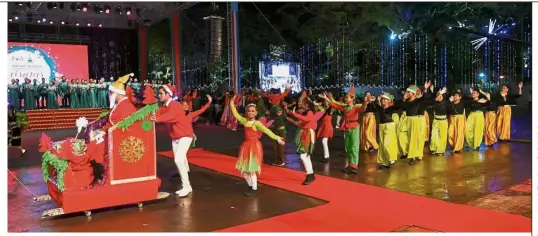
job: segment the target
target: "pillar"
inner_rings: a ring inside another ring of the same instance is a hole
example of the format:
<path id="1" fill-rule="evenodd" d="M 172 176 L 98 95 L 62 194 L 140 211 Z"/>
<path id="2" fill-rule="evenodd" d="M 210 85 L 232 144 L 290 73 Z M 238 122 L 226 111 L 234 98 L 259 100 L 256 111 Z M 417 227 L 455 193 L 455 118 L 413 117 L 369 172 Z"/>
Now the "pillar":
<path id="1" fill-rule="evenodd" d="M 171 51 L 172 75 L 173 81 L 175 82 L 177 94 L 178 98 L 182 96 L 181 81 L 181 65 L 180 42 L 180 13 L 177 11 L 173 13 L 173 14 L 169 21 L 171 37 L 171 47 L 172 53 Z"/>
<path id="2" fill-rule="evenodd" d="M 232 43 L 232 67 L 231 65 L 232 72 L 232 76 L 233 86 L 235 90 L 235 93 L 239 93 L 241 89 L 240 90 L 241 85 L 239 75 L 239 66 L 240 62 L 239 53 L 239 40 L 238 17 L 238 2 L 231 2 L 232 13 L 231 18 L 232 31 L 231 29 L 232 37 L 231 35 Z"/>
<path id="3" fill-rule="evenodd" d="M 147 79 L 148 71 L 148 58 L 149 52 L 148 47 L 147 32 L 147 28 L 141 26 L 138 30 L 138 43 L 139 69 L 139 73 L 138 77 L 140 82 L 142 83 L 143 81 Z"/>

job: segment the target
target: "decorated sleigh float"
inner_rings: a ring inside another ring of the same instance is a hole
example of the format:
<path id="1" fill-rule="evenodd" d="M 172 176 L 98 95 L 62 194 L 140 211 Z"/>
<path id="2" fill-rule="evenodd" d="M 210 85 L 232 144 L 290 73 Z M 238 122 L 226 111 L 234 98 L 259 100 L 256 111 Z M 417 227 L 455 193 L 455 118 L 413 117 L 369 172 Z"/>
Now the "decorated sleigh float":
<path id="1" fill-rule="evenodd" d="M 105 130 L 98 130 L 108 121 L 108 117 L 105 113 L 96 121 L 86 127 L 85 139 L 70 138 L 55 143 L 43 133 L 40 143 L 40 152 L 43 152 L 42 159 L 43 178 L 48 187 L 49 194 L 34 198 L 34 201 L 42 201 L 53 200 L 59 208 L 48 210 L 42 213 L 42 217 L 47 217 L 79 212 L 85 212 L 86 216 L 90 216 L 92 210 L 123 205 L 136 204 L 141 208 L 144 202 L 166 198 L 171 194 L 157 191 L 162 181 L 156 176 L 156 153 L 155 124 L 150 119 L 151 113 L 158 109 L 157 104 L 150 104 L 139 110 L 115 125 Z"/>

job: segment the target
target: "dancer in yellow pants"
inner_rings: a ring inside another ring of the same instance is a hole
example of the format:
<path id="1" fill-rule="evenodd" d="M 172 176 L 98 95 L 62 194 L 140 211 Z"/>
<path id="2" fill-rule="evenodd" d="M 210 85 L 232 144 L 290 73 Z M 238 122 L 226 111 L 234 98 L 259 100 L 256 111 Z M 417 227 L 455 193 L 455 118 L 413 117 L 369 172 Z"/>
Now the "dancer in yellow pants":
<path id="1" fill-rule="evenodd" d="M 490 99 L 490 94 L 481 90 L 480 89 L 480 93 L 486 97 L 489 100 L 486 105 L 485 112 L 485 117 L 484 138 L 484 142 L 486 146 L 492 146 L 497 142 L 496 125 L 496 115 L 497 107 L 496 102 Z"/>
<path id="2" fill-rule="evenodd" d="M 396 134 L 396 125 L 392 118 L 395 110 L 392 106 L 392 102 L 394 99 L 393 95 L 387 93 L 383 93 L 379 98 L 376 105 L 376 109 L 379 115 L 380 123 L 379 127 L 380 141 L 379 150 L 377 156 L 377 160 L 378 168 L 390 168 L 394 164 L 397 159 L 398 150 Z M 372 103 L 376 100 L 372 97 L 371 101 Z"/>
<path id="3" fill-rule="evenodd" d="M 404 103 L 403 107 L 406 113 L 407 125 L 406 129 L 407 136 L 407 140 L 408 144 L 405 151 L 407 151 L 407 157 L 409 160 L 409 165 L 414 165 L 418 161 L 422 160 L 424 149 L 424 125 L 418 115 L 424 113 L 419 113 L 420 106 L 424 106 L 423 101 L 427 100 L 429 99 L 424 99 L 420 90 L 416 85 L 411 85 L 407 89 L 403 99 Z M 427 81 L 425 84 L 425 95 L 430 93 L 426 93 L 431 85 L 431 81 Z"/>
<path id="4" fill-rule="evenodd" d="M 508 103 L 513 103 L 515 99 L 521 97 L 523 84 L 521 81 L 518 85 L 519 89 L 518 94 L 514 95 L 508 94 L 509 90 L 508 85 L 503 85 L 500 92 L 493 98 L 492 98 L 498 106 L 497 111 L 497 135 L 499 136 L 499 140 L 509 140 L 510 138 L 511 109 Z"/>
<path id="5" fill-rule="evenodd" d="M 486 105 L 487 101 L 486 99 L 479 99 L 479 89 L 471 89 L 471 95 L 472 101 L 468 101 L 466 105 L 468 108 L 470 113 L 466 123 L 466 127 L 465 138 L 468 146 L 474 150 L 478 150 L 482 142 L 483 137 L 484 133 L 484 115 L 483 111 Z"/>
<path id="6" fill-rule="evenodd" d="M 435 155 L 442 155 L 445 153 L 446 149 L 448 133 L 447 110 L 447 106 L 449 105 L 445 99 L 444 101 L 444 95 L 446 92 L 446 88 L 442 88 L 437 94 L 435 98 L 434 113 L 434 119 L 432 125 L 431 135 L 430 142 L 430 151 Z"/>
<path id="7" fill-rule="evenodd" d="M 377 109 L 373 102 L 371 102 L 366 106 L 362 121 L 362 127 L 360 131 L 361 132 L 360 143 L 360 150 L 365 151 L 372 151 L 376 150 L 380 147 L 377 142 L 377 125 L 375 117 L 375 113 L 377 112 Z M 364 100 L 367 101 L 374 100 L 375 102 L 375 97 L 371 95 L 371 93 L 367 91 L 365 94 Z"/>
<path id="8" fill-rule="evenodd" d="M 457 153 L 461 151 L 464 146 L 465 124 L 465 106 L 462 100 L 463 95 L 459 92 L 455 92 L 450 98 L 451 104 L 447 107 L 447 111 L 449 115 L 448 138 L 449 145 L 453 147 L 453 153 Z"/>

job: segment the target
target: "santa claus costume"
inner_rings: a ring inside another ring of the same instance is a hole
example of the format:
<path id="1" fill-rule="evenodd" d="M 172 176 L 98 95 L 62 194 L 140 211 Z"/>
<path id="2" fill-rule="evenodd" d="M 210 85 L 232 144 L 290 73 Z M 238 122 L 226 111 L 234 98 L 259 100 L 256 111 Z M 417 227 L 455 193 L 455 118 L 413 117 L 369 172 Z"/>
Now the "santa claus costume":
<path id="1" fill-rule="evenodd" d="M 187 157 L 187 153 L 193 140 L 194 134 L 192 126 L 192 117 L 186 115 L 183 106 L 178 101 L 171 99 L 174 97 L 176 90 L 172 85 L 164 85 L 160 87 L 170 96 L 164 103 L 164 106 L 160 107 L 156 114 L 155 121 L 158 123 L 165 123 L 170 136 L 172 140 L 172 145 L 174 156 L 174 160 L 180 175 L 182 183 L 182 189 L 177 191 L 175 193 L 181 197 L 186 197 L 193 191 L 188 177 L 189 167 Z"/>

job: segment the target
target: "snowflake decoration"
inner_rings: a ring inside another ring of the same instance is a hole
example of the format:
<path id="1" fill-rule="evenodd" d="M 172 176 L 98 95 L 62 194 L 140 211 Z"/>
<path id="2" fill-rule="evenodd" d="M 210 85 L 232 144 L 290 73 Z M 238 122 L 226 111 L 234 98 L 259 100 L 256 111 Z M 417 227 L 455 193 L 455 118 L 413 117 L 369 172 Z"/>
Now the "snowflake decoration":
<path id="1" fill-rule="evenodd" d="M 488 37 L 484 37 L 474 40 L 472 40 L 471 43 L 474 47 L 475 50 L 478 50 L 488 39 Z M 502 28 L 502 25 L 496 29 L 495 28 L 496 20 L 492 21 L 490 18 L 490 21 L 488 29 L 488 34 L 491 35 L 496 35 L 496 32 Z"/>
<path id="2" fill-rule="evenodd" d="M 135 163 L 139 161 L 143 156 L 145 152 L 145 149 L 143 141 L 139 138 L 133 137 L 135 136 L 131 136 L 121 141 L 120 146 L 119 153 L 123 161 L 130 163 Z"/>

